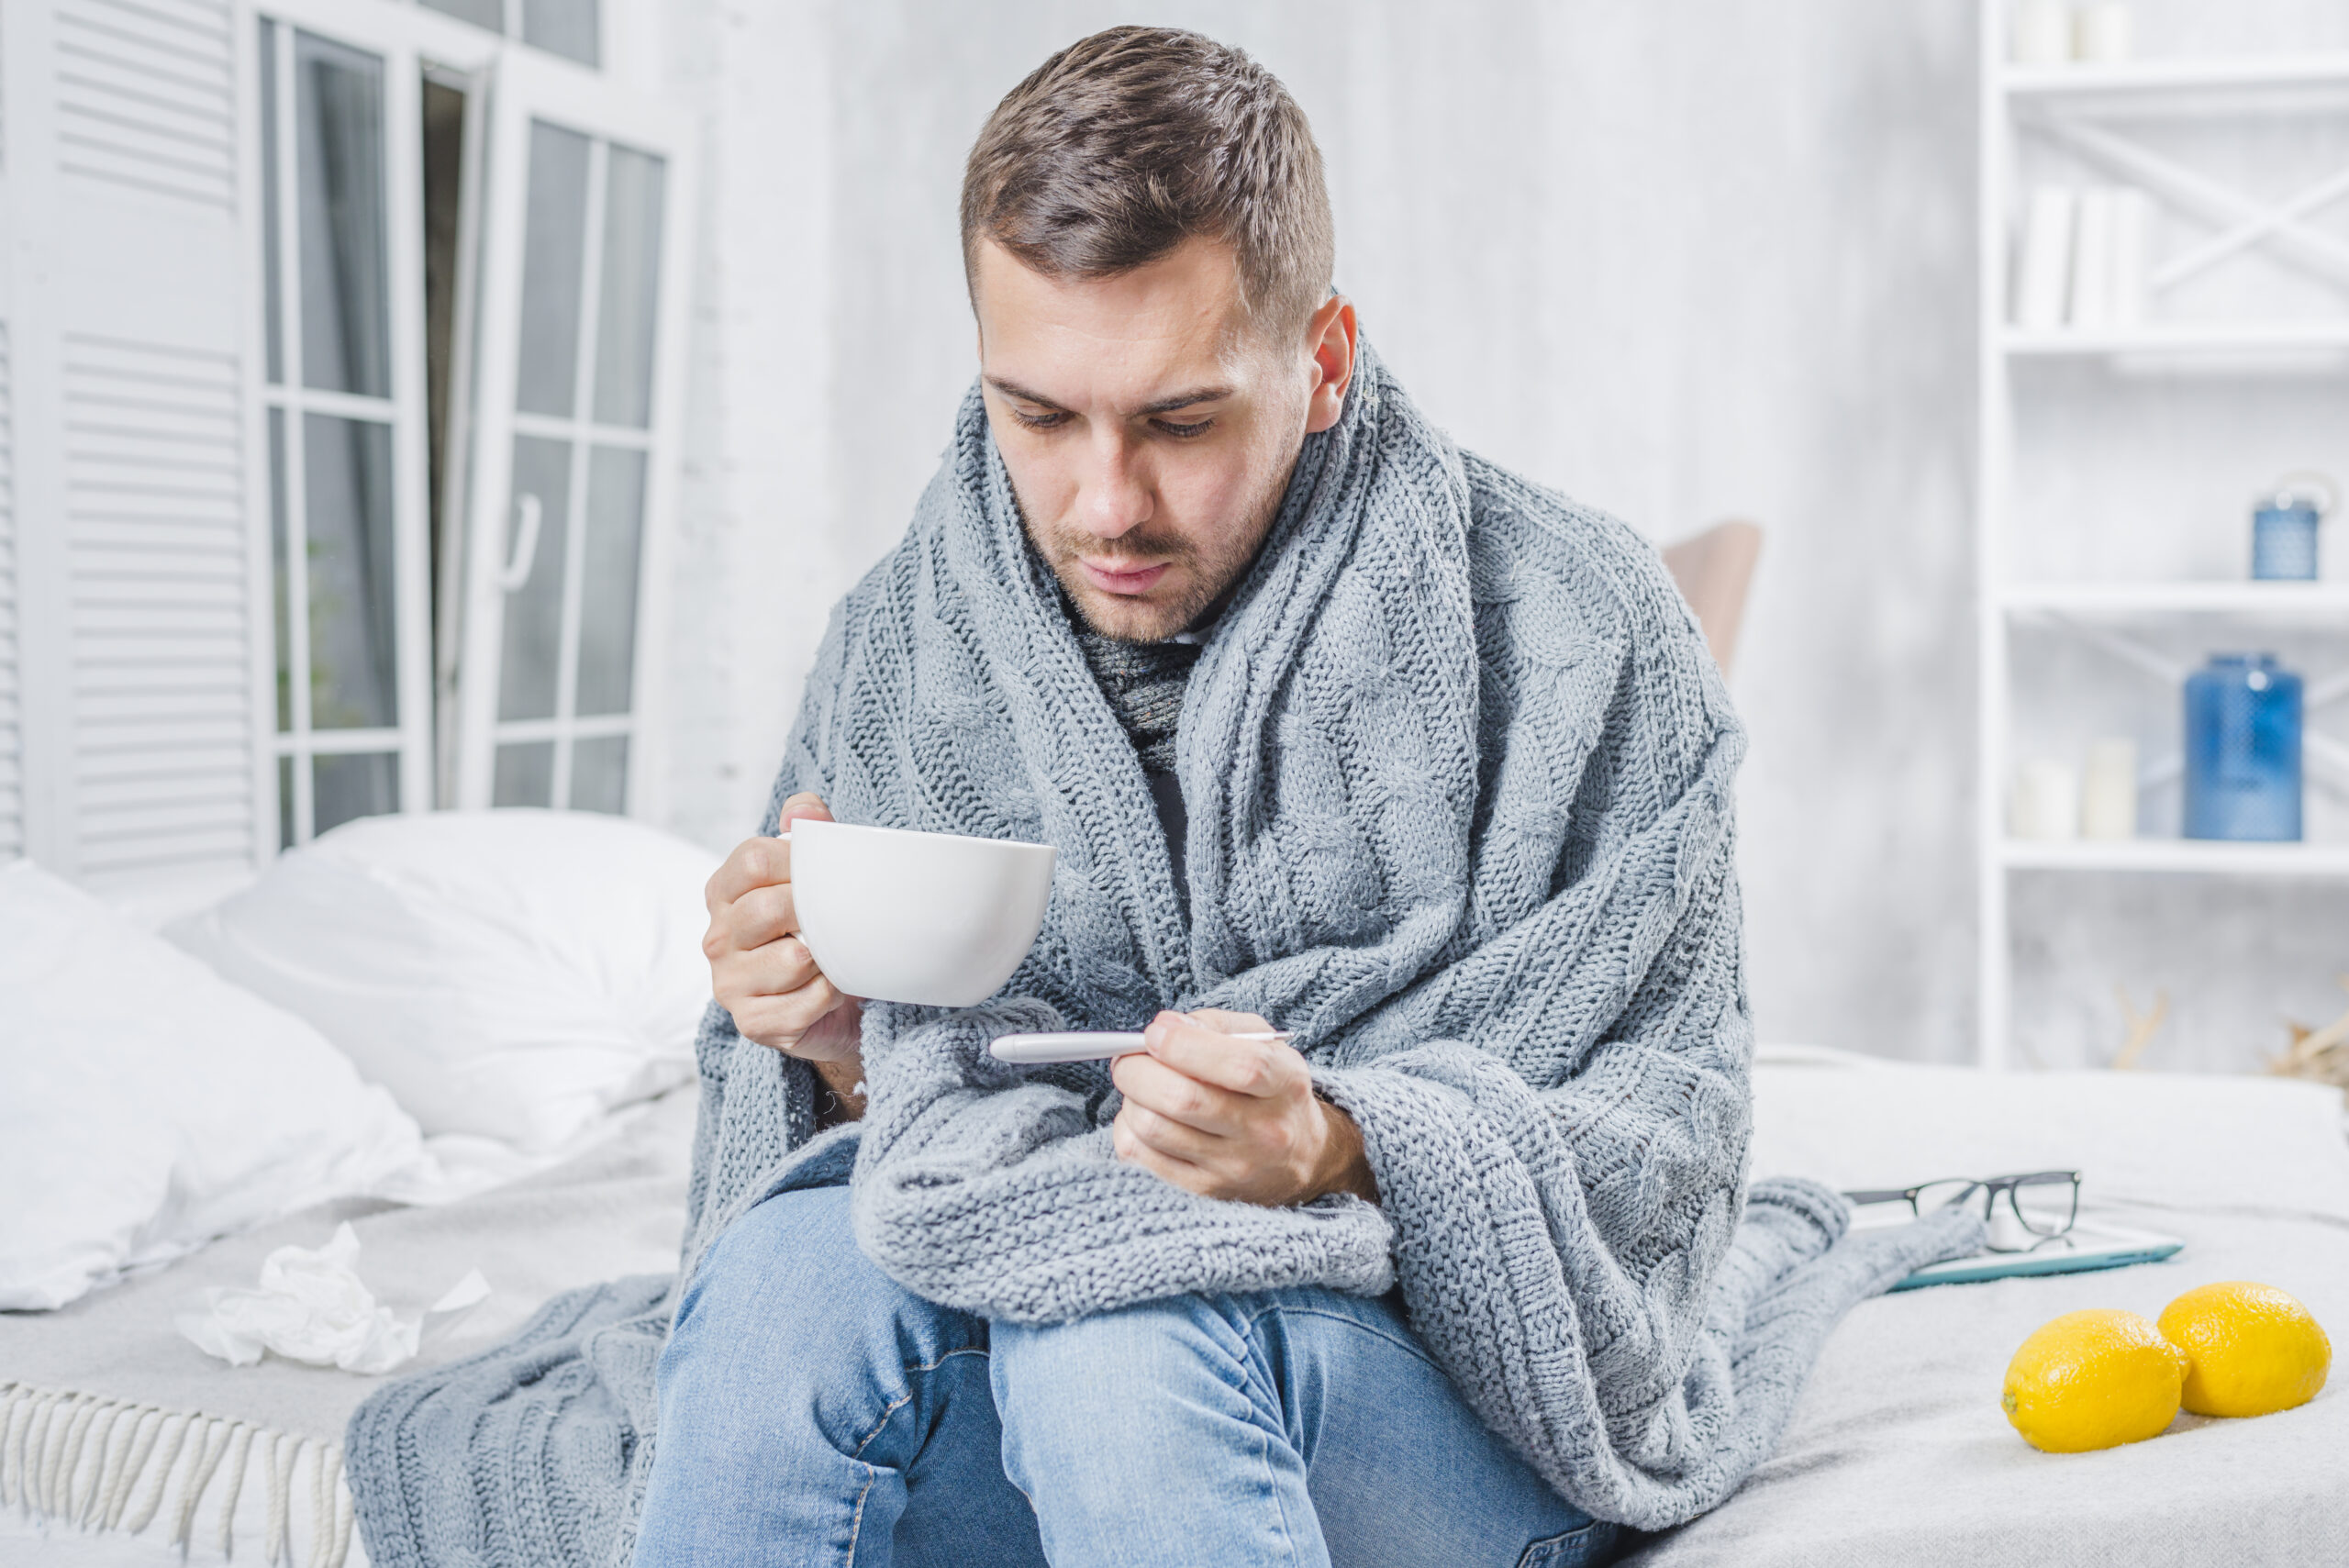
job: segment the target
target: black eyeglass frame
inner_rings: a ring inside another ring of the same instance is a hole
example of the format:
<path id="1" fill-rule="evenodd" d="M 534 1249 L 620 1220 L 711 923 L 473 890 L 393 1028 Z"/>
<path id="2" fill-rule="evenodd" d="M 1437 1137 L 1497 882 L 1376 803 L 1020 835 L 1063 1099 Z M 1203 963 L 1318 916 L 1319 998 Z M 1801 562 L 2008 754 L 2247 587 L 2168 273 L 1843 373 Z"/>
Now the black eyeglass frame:
<path id="1" fill-rule="evenodd" d="M 2052 1170 L 1981 1178 L 1965 1177 L 1942 1178 L 1900 1189 L 1868 1189 L 1843 1192 L 1846 1200 L 1858 1205 L 1902 1201 L 1908 1204 L 1913 1215 L 1921 1218 L 1926 1209 L 1920 1197 L 1935 1187 L 1955 1187 L 1956 1193 L 1945 1202 L 1932 1206 L 1935 1209 L 1972 1202 L 1977 1193 L 1982 1196 L 1982 1215 L 1987 1223 L 1993 1216 L 2002 1194 L 2020 1226 L 2042 1241 L 2067 1234 L 2076 1223 L 2081 1173 L 2078 1170 Z M 2050 1216 L 2034 1216 L 2024 1210 L 2019 1201 L 2021 1188 L 2052 1186 L 2069 1184 L 2070 1204 L 2059 1223 Z"/>

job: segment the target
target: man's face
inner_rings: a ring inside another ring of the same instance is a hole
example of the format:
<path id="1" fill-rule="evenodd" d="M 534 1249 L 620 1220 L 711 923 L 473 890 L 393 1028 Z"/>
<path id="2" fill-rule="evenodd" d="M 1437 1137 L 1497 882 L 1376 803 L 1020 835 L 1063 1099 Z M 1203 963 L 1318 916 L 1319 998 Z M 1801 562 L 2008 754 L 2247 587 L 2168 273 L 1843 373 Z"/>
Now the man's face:
<path id="1" fill-rule="evenodd" d="M 1030 270 L 990 240 L 978 244 L 974 280 L 986 408 L 1033 543 L 1093 628 L 1125 640 L 1158 640 L 1183 630 L 1246 570 L 1269 530 L 1307 431 L 1334 423 L 1352 362 L 1352 309 L 1343 307 L 1344 345 L 1334 364 L 1323 342 L 1344 302 L 1332 299 L 1306 331 L 1275 343 L 1248 326 L 1232 250 L 1221 244 L 1196 239 L 1146 266 L 1107 279 L 1054 279 Z"/>

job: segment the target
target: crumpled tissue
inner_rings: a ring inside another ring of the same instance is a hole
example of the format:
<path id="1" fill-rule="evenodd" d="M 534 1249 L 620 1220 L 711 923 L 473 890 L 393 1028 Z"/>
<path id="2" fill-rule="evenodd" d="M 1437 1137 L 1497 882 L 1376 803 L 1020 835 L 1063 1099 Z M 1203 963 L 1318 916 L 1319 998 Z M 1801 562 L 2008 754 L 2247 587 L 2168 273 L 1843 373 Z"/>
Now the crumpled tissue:
<path id="1" fill-rule="evenodd" d="M 201 1294 L 202 1309 L 176 1317 L 178 1331 L 201 1350 L 238 1366 L 254 1364 L 269 1351 L 298 1362 L 368 1374 L 384 1373 L 416 1355 L 428 1332 L 437 1340 L 491 1293 L 479 1269 L 470 1271 L 420 1317 L 405 1320 L 376 1301 L 353 1267 L 362 1244 L 346 1221 L 323 1248 L 281 1247 L 265 1258 L 254 1290 L 210 1288 Z"/>

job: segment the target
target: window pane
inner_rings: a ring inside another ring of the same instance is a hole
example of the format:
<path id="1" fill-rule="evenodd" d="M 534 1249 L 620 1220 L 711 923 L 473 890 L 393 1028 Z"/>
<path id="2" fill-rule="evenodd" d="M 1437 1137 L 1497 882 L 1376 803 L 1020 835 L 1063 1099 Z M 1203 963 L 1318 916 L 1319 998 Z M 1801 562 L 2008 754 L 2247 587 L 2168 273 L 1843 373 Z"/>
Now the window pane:
<path id="1" fill-rule="evenodd" d="M 425 6 L 496 32 L 503 32 L 503 0 L 420 0 Z"/>
<path id="2" fill-rule="evenodd" d="M 573 809 L 624 815 L 626 807 L 628 736 L 582 739 L 574 742 L 569 806 Z"/>
<path id="3" fill-rule="evenodd" d="M 387 307 L 382 61 L 375 57 L 300 32 L 295 33 L 296 145 L 303 376 L 308 386 L 381 396 L 389 395 L 389 342 Z"/>
<path id="4" fill-rule="evenodd" d="M 608 153 L 597 338 L 594 417 L 598 422 L 639 428 L 649 424 L 661 249 L 665 165 L 662 159 L 614 145 Z"/>
<path id="5" fill-rule="evenodd" d="M 630 705 L 641 525 L 647 460 L 641 450 L 597 447 L 590 452 L 588 503 L 582 555 L 582 590 L 574 712 L 583 716 L 627 712 Z"/>
<path id="6" fill-rule="evenodd" d="M 554 744 L 549 741 L 500 745 L 496 751 L 494 773 L 493 805 L 496 806 L 551 806 Z"/>
<path id="7" fill-rule="evenodd" d="M 311 713 L 312 728 L 392 727 L 397 724 L 391 430 L 386 424 L 312 414 L 304 416 L 306 561 L 308 572 Z"/>
<path id="8" fill-rule="evenodd" d="M 561 653 L 563 581 L 568 541 L 570 443 L 518 435 L 514 443 L 512 493 L 516 500 L 507 522 L 509 540 L 521 541 L 524 498 L 536 496 L 540 522 L 530 573 L 521 586 L 506 594 L 502 639 L 499 709 L 501 720 L 554 717 Z"/>
<path id="9" fill-rule="evenodd" d="M 399 810 L 396 753 L 319 755 L 314 760 L 314 837 L 347 821 L 362 817 L 388 814 Z"/>
<path id="10" fill-rule="evenodd" d="M 283 382 L 281 238 L 278 174 L 277 74 L 277 26 L 265 17 L 259 22 L 259 107 L 262 130 L 262 172 L 265 357 L 266 378 L 272 384 Z"/>
<path id="11" fill-rule="evenodd" d="M 523 38 L 529 44 L 592 66 L 598 65 L 597 22 L 597 0 L 523 0 Z"/>
<path id="12" fill-rule="evenodd" d="M 267 416 L 271 485 L 270 505 L 271 513 L 277 728 L 282 733 L 294 729 L 292 708 L 294 659 L 290 609 L 292 547 L 289 532 L 284 417 L 284 409 L 271 408 Z"/>
<path id="13" fill-rule="evenodd" d="M 295 817 L 295 786 L 294 758 L 283 755 L 278 761 L 278 813 L 280 832 L 279 850 L 294 847 L 296 841 Z"/>
<path id="14" fill-rule="evenodd" d="M 585 214 L 590 142 L 586 137 L 538 121 L 532 121 L 521 295 L 517 407 L 522 411 L 569 417 L 573 414 L 582 297 Z"/>
<path id="15" fill-rule="evenodd" d="M 445 506 L 451 442 L 451 378 L 453 371 L 454 308 L 459 266 L 459 225 L 463 170 L 465 94 L 428 78 L 422 84 L 423 157 L 427 489 L 431 582 L 439 585 L 462 545 L 458 531 Z"/>

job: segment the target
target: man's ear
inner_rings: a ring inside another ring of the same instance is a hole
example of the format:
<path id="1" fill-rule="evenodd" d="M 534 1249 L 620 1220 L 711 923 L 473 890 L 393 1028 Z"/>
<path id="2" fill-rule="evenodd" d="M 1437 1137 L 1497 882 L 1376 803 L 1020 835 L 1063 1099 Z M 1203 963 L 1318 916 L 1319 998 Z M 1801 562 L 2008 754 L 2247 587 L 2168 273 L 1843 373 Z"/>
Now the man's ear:
<path id="1" fill-rule="evenodd" d="M 1355 365 L 1357 324 L 1355 309 L 1343 295 L 1333 295 L 1315 314 L 1308 327 L 1307 339 L 1314 373 L 1306 428 L 1308 434 L 1331 428 L 1341 417 Z"/>

